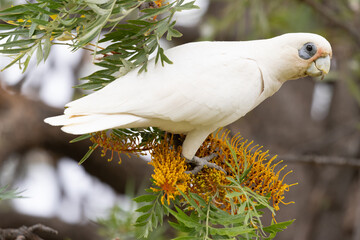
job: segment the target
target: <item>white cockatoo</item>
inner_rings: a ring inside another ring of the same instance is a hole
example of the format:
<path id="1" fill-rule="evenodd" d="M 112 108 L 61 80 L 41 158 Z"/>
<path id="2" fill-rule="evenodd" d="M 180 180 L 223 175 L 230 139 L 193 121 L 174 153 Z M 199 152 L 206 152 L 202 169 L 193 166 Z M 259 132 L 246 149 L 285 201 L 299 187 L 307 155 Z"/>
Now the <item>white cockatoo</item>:
<path id="1" fill-rule="evenodd" d="M 329 72 L 332 52 L 329 42 L 321 36 L 309 33 L 290 33 L 269 39 L 249 41 L 219 42 L 194 42 L 175 47 L 165 51 L 165 55 L 174 63 L 163 67 L 153 59 L 149 61 L 147 71 L 140 73 L 135 69 L 117 79 L 98 91 L 67 104 L 63 115 L 47 118 L 45 122 L 55 126 L 61 125 L 64 132 L 75 134 L 84 134 L 108 129 L 117 128 L 157 127 L 168 132 L 187 134 L 183 143 L 182 154 L 188 161 L 207 166 L 207 159 L 200 159 L 194 155 L 207 136 L 220 127 L 226 126 L 244 116 L 267 98 L 273 95 L 286 80 L 296 79 L 306 76 L 323 76 Z"/>

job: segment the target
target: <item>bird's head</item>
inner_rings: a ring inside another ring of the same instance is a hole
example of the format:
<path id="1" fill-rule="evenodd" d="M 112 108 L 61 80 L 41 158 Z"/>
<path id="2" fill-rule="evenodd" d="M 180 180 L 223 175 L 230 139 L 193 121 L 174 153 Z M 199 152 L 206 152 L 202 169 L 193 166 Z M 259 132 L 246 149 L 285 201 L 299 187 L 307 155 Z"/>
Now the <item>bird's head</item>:
<path id="1" fill-rule="evenodd" d="M 330 70 L 330 61 L 332 57 L 332 51 L 330 43 L 326 39 L 319 35 L 310 33 L 288 33 L 272 39 L 276 42 L 281 42 L 281 46 L 283 46 L 283 54 L 281 54 L 282 58 L 279 63 L 284 67 L 283 65 L 292 66 L 289 68 L 283 69 L 286 80 L 295 79 L 306 76 L 316 77 L 320 76 L 324 77 Z"/>

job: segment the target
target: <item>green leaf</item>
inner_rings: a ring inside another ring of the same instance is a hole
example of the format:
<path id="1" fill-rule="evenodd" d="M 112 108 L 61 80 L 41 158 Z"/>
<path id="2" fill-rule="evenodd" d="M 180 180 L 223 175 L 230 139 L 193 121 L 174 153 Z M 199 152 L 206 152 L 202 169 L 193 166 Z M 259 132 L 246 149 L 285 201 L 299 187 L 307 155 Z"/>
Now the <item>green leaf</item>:
<path id="1" fill-rule="evenodd" d="M 73 143 L 78 142 L 89 138 L 93 135 L 89 134 L 85 134 L 83 135 L 82 135 L 70 141 L 70 143 Z"/>
<path id="2" fill-rule="evenodd" d="M 155 31 L 158 36 L 161 37 L 163 36 L 168 29 L 168 21 L 165 21 L 169 18 L 168 17 L 163 19 L 159 21 L 158 20 L 157 26 Z"/>
<path id="3" fill-rule="evenodd" d="M 191 228 L 189 228 L 182 224 L 177 223 L 169 221 L 168 220 L 169 225 L 175 229 L 181 232 L 189 232 L 193 229 Z"/>
<path id="4" fill-rule="evenodd" d="M 109 19 L 116 2 L 116 0 L 108 0 L 106 4 L 107 6 L 103 8 L 107 10 L 107 14 L 99 15 L 97 15 L 97 18 L 90 25 L 86 26 L 83 32 L 78 38 L 77 47 L 81 47 L 83 46 L 95 38 L 95 37 L 99 35 L 102 29 L 105 25 Z"/>
<path id="5" fill-rule="evenodd" d="M 189 205 L 190 203 L 190 206 L 194 208 L 200 215 L 202 212 L 201 205 L 199 207 L 199 204 L 193 199 L 193 196 L 197 195 L 195 193 L 191 193 L 189 198 L 186 194 L 179 190 L 179 191 L 184 199 L 186 200 Z M 208 204 L 206 203 L 203 205 L 202 206 L 206 206 Z"/>
<path id="6" fill-rule="evenodd" d="M 187 227 L 192 228 L 199 228 L 203 227 L 202 224 L 199 223 L 199 221 L 193 219 L 184 213 L 181 209 L 176 206 L 175 205 L 176 212 L 171 209 L 167 207 L 168 210 L 176 219 Z"/>
<path id="7" fill-rule="evenodd" d="M 16 28 L 17 28 L 17 26 L 9 24 L 0 24 L 0 29 L 1 31 L 6 30 L 10 30 Z M 1 15 L 0 17 L 1 19 Z"/>
<path id="8" fill-rule="evenodd" d="M 9 191 L 8 186 L 3 186 L 5 187 L 0 187 L 0 201 L 3 200 L 5 200 L 17 198 L 22 198 L 22 196 L 18 195 L 22 193 L 23 192 L 19 192 L 15 189 L 16 190 L 10 190 Z"/>
<path id="9" fill-rule="evenodd" d="M 174 9 L 176 11 L 190 10 L 193 9 L 198 9 L 200 8 L 196 5 L 194 5 L 195 1 L 190 1 L 192 2 L 189 2 L 179 6 L 175 6 Z"/>
<path id="10" fill-rule="evenodd" d="M 98 89 L 102 88 L 103 87 L 107 85 L 101 82 L 100 83 L 98 82 L 88 82 L 88 83 L 77 85 L 76 84 L 75 88 L 81 88 L 85 90 Z"/>
<path id="11" fill-rule="evenodd" d="M 39 42 L 38 45 L 36 54 L 37 62 L 37 66 L 43 59 L 43 51 L 41 46 L 41 42 Z"/>
<path id="12" fill-rule="evenodd" d="M 204 238 L 195 237 L 191 236 L 181 236 L 179 237 L 174 238 L 171 240 L 203 240 Z"/>
<path id="13" fill-rule="evenodd" d="M 172 39 L 172 37 L 180 37 L 182 36 L 182 32 L 181 34 L 178 30 L 174 29 L 175 21 L 169 26 L 166 39 L 169 41 L 173 40 Z"/>
<path id="14" fill-rule="evenodd" d="M 141 227 L 139 228 L 145 227 L 145 229 L 148 224 L 148 221 L 144 221 L 142 222 L 138 222 L 133 225 L 136 227 Z"/>
<path id="15" fill-rule="evenodd" d="M 11 7 L 4 10 L 0 11 L 0 15 L 4 15 L 18 14 L 22 14 L 28 11 L 28 9 L 24 6 L 26 5 L 18 5 Z M 1 19 L 2 16 L 0 16 Z"/>
<path id="16" fill-rule="evenodd" d="M 159 47 L 158 50 L 155 60 L 155 63 L 157 63 L 160 58 L 162 66 L 164 66 L 164 62 L 169 63 L 167 64 L 172 64 L 173 62 L 165 56 L 163 48 Z"/>
<path id="17" fill-rule="evenodd" d="M 44 45 L 44 61 L 46 61 L 49 55 L 51 49 L 51 45 L 50 36 L 49 36 L 45 38 Z"/>
<path id="18" fill-rule="evenodd" d="M 39 4 L 28 4 L 30 3 L 22 5 L 26 8 L 26 9 L 31 11 L 35 13 L 40 13 L 48 15 L 52 15 L 55 14 L 55 13 L 47 11 L 45 8 L 41 7 L 39 7 Z"/>
<path id="19" fill-rule="evenodd" d="M 96 143 L 94 143 L 92 147 L 90 147 L 88 151 L 84 156 L 79 162 L 78 165 L 80 165 L 87 160 L 96 148 L 97 148 L 98 144 Z"/>
<path id="20" fill-rule="evenodd" d="M 6 48 L 17 47 L 22 47 L 26 45 L 32 44 L 33 43 L 37 40 L 35 39 L 24 39 L 20 40 L 12 41 L 1 44 L 0 43 L 0 47 Z"/>
<path id="21" fill-rule="evenodd" d="M 137 218 L 136 223 L 141 223 L 149 219 L 149 218 L 151 214 L 152 213 L 146 213 L 142 215 Z"/>
<path id="22" fill-rule="evenodd" d="M 231 193 L 227 193 L 226 196 L 227 198 L 231 198 L 238 197 L 244 194 L 240 192 L 229 192 Z"/>
<path id="23" fill-rule="evenodd" d="M 26 70 L 30 62 L 31 58 L 31 57 L 33 53 L 34 48 L 31 48 L 29 52 L 26 54 L 28 55 L 26 59 L 23 64 L 24 66 L 22 73 L 24 73 Z"/>
<path id="24" fill-rule="evenodd" d="M 84 1 L 88 3 L 99 4 L 104 4 L 109 2 L 111 0 L 86 0 Z"/>
<path id="25" fill-rule="evenodd" d="M 144 15 L 140 16 L 139 20 L 140 19 L 147 19 L 152 18 L 156 16 L 167 12 L 174 3 L 170 3 L 168 4 L 163 6 L 159 8 L 147 8 L 142 10 L 141 12 L 145 13 Z"/>
<path id="26" fill-rule="evenodd" d="M 78 20 L 78 18 L 74 18 L 66 19 L 58 18 L 58 20 L 59 22 L 67 27 L 74 25 Z"/>
<path id="27" fill-rule="evenodd" d="M 61 8 L 62 6 L 63 8 L 63 4 L 61 4 L 61 1 L 57 2 L 53 0 L 38 0 L 38 2 L 48 3 L 47 4 L 47 6 L 53 10 L 56 10 Z"/>
<path id="28" fill-rule="evenodd" d="M 141 207 L 136 210 L 136 212 L 140 212 L 144 213 L 149 211 L 154 206 L 152 205 L 145 205 Z"/>
<path id="29" fill-rule="evenodd" d="M 215 217 L 217 218 L 210 217 L 210 221 L 215 224 L 227 225 L 234 224 L 239 224 L 243 225 L 245 217 L 243 214 L 243 212 L 239 212 L 239 213 L 235 215 L 231 215 L 226 212 L 225 212 L 221 210 L 223 212 L 227 214 L 227 216 L 221 217 Z M 212 211 L 211 215 L 215 215 Z"/>
<path id="30" fill-rule="evenodd" d="M 23 35 L 28 34 L 29 30 L 26 29 L 24 30 L 15 29 L 14 31 L 1 32 L 0 35 L 1 36 L 7 36 L 5 37 L 12 35 L 21 35 L 19 36 Z"/>
<path id="31" fill-rule="evenodd" d="M 82 47 L 83 46 L 92 40 L 97 36 L 100 34 L 101 30 L 105 24 L 107 19 L 108 15 L 104 15 L 97 18 L 97 20 L 90 26 L 86 28 L 85 29 L 83 33 L 78 38 L 78 44 L 77 42 L 78 47 Z"/>
<path id="32" fill-rule="evenodd" d="M 134 201 L 138 203 L 145 202 L 150 202 L 154 201 L 157 197 L 156 195 L 144 195 L 137 197 L 133 199 Z"/>
<path id="33" fill-rule="evenodd" d="M 110 9 L 109 11 L 109 9 L 104 9 L 100 7 L 96 4 L 88 4 L 88 5 L 96 14 L 101 15 L 109 14 Z"/>
<path id="34" fill-rule="evenodd" d="M 0 49 L 0 53 L 7 54 L 17 54 L 28 51 L 31 48 L 29 47 L 25 48 L 21 48 L 11 49 Z"/>
<path id="35" fill-rule="evenodd" d="M 255 231 L 255 229 L 254 228 L 250 228 L 243 226 L 236 227 L 222 228 L 216 228 L 208 226 L 211 235 L 219 235 L 231 237 L 235 237 L 235 236 L 247 234 Z"/>
<path id="36" fill-rule="evenodd" d="M 35 18 L 31 18 L 30 20 L 34 23 L 36 23 L 36 24 L 45 26 L 48 25 L 48 21 L 43 20 Z"/>
<path id="37" fill-rule="evenodd" d="M 156 195 L 146 195 L 135 198 L 135 200 L 137 200 L 143 202 L 143 201 L 150 202 L 149 198 L 143 196 L 155 196 L 155 198 L 152 204 L 149 204 L 142 207 L 137 210 L 139 212 L 144 212 L 148 211 L 149 212 L 145 213 L 141 216 L 140 215 L 136 221 L 136 222 L 135 226 L 139 228 L 137 234 L 136 234 L 139 238 L 142 237 L 146 238 L 153 229 L 156 229 L 159 224 L 162 225 L 163 221 L 164 212 L 166 212 L 163 210 L 164 206 L 159 202 L 160 197 L 162 196 L 161 192 L 157 192 Z"/>
<path id="38" fill-rule="evenodd" d="M 276 235 L 277 233 L 282 231 L 284 230 L 296 220 L 294 219 L 295 220 L 291 220 L 274 224 L 273 223 L 269 226 L 265 227 L 263 227 L 263 230 L 269 233 L 270 233 L 270 235 L 268 239 L 273 239 Z"/>
<path id="39" fill-rule="evenodd" d="M 33 22 L 32 23 L 29 30 L 28 37 L 32 37 L 33 36 L 38 25 L 37 23 Z"/>
<path id="40" fill-rule="evenodd" d="M 21 53 L 10 63 L 4 67 L 1 71 L 3 71 L 8 68 L 14 64 L 18 61 L 25 56 L 26 52 L 23 52 Z"/>
<path id="41" fill-rule="evenodd" d="M 190 192 L 190 194 L 191 198 L 195 199 L 198 203 L 198 204 L 195 202 L 192 203 L 198 205 L 202 206 L 206 206 L 208 203 L 201 197 L 197 194 L 193 193 Z"/>

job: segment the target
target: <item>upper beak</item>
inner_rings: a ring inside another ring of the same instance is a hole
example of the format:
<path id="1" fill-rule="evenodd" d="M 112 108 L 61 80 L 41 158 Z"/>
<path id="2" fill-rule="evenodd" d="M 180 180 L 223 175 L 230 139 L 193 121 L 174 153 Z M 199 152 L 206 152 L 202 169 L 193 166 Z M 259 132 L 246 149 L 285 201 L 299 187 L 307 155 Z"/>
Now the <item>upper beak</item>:
<path id="1" fill-rule="evenodd" d="M 328 55 L 324 57 L 320 57 L 313 62 L 312 62 L 310 66 L 307 70 L 306 73 L 310 76 L 316 77 L 321 76 L 325 77 L 323 76 L 329 73 L 330 67 L 330 56 Z"/>

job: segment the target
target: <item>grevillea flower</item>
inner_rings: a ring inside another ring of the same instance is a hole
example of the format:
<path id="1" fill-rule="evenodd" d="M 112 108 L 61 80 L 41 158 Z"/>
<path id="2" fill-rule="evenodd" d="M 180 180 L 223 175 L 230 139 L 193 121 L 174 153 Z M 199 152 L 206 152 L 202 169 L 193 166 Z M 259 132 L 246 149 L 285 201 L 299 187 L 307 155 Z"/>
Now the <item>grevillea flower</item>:
<path id="1" fill-rule="evenodd" d="M 228 185 L 230 181 L 225 177 L 230 177 L 234 178 L 238 175 L 240 175 L 247 169 L 249 170 L 244 180 L 241 185 L 249 188 L 258 194 L 264 196 L 270 196 L 274 209 L 279 211 L 279 203 L 288 204 L 283 201 L 285 192 L 289 191 L 290 185 L 283 182 L 286 175 L 293 171 L 289 171 L 281 179 L 280 174 L 286 165 L 279 170 L 275 170 L 276 166 L 283 161 L 275 162 L 276 156 L 269 159 L 268 151 L 263 151 L 261 147 L 241 138 L 239 135 L 234 136 L 229 142 L 227 141 L 229 132 L 225 131 L 221 136 L 219 132 L 214 135 L 208 137 L 198 152 L 198 156 L 202 157 L 207 155 L 212 151 L 216 150 L 218 157 L 212 160 L 215 163 L 223 168 L 228 174 L 226 175 L 212 168 L 205 168 L 191 180 L 191 191 L 197 193 L 206 200 L 213 199 L 214 203 L 219 207 L 229 211 L 231 207 L 226 195 L 229 191 Z M 240 197 L 245 201 L 245 196 Z"/>
<path id="2" fill-rule="evenodd" d="M 154 192 L 163 191 L 163 195 L 161 199 L 163 205 L 166 198 L 168 205 L 170 205 L 170 201 L 175 199 L 176 196 L 180 194 L 179 190 L 183 192 L 187 192 L 188 187 L 191 176 L 185 172 L 187 169 L 187 165 L 184 160 L 180 155 L 180 151 L 174 150 L 175 146 L 170 146 L 168 141 L 162 141 L 162 143 L 155 147 L 152 151 L 152 161 L 148 163 L 154 167 L 154 174 L 152 174 L 153 179 L 155 184 L 159 188 L 152 188 Z"/>
<path id="3" fill-rule="evenodd" d="M 157 144 L 155 139 L 151 139 L 147 141 L 140 144 L 140 137 L 137 135 L 128 135 L 120 136 L 114 131 L 104 131 L 93 133 L 90 139 L 95 145 L 95 148 L 102 147 L 102 157 L 104 157 L 109 150 L 111 153 L 111 157 L 107 160 L 112 162 L 114 155 L 115 151 L 118 155 L 119 159 L 121 164 L 121 158 L 120 153 L 130 154 L 129 153 L 139 156 L 142 155 L 146 155 L 146 151 L 152 149 Z"/>
<path id="4" fill-rule="evenodd" d="M 228 194 L 238 190 L 230 186 L 229 178 L 237 179 L 246 171 L 246 177 L 241 181 L 240 185 L 248 188 L 260 195 L 270 197 L 273 206 L 275 210 L 279 210 L 279 203 L 288 204 L 284 202 L 284 195 L 293 184 L 288 184 L 284 182 L 284 178 L 292 171 L 288 172 L 281 177 L 280 175 L 286 166 L 276 170 L 281 161 L 275 161 L 276 156 L 270 158 L 268 151 L 263 151 L 261 146 L 255 145 L 237 135 L 229 139 L 229 131 L 220 131 L 207 138 L 199 149 L 196 154 L 199 157 L 204 157 L 214 153 L 218 155 L 210 161 L 225 169 L 226 175 L 222 172 L 212 168 L 204 167 L 200 172 L 195 175 L 186 173 L 191 167 L 181 155 L 182 146 L 174 144 L 172 135 L 167 135 L 161 140 L 155 140 L 147 141 L 145 144 L 139 145 L 139 140 L 136 135 L 122 136 L 117 135 L 112 132 L 99 132 L 93 135 L 90 140 L 95 143 L 96 147 L 101 147 L 103 155 L 108 151 L 120 153 L 130 153 L 139 155 L 143 154 L 146 149 L 150 151 L 152 160 L 148 163 L 154 167 L 154 173 L 152 176 L 155 186 L 152 190 L 156 192 L 163 192 L 161 200 L 163 204 L 166 200 L 168 204 L 178 196 L 181 195 L 180 191 L 184 193 L 190 192 L 195 193 L 202 197 L 206 201 L 212 201 L 220 208 L 226 211 L 231 211 L 231 206 L 230 202 L 236 203 L 247 200 L 245 195 L 232 199 L 228 199 Z"/>
<path id="5" fill-rule="evenodd" d="M 153 2 L 159 7 L 163 6 L 166 1 L 167 3 L 167 0 L 157 0 Z"/>
<path id="6" fill-rule="evenodd" d="M 230 201 L 227 197 L 227 193 L 236 190 L 228 187 L 230 183 L 227 177 L 235 178 L 238 175 L 249 169 L 245 179 L 240 185 L 250 188 L 258 194 L 264 196 L 270 196 L 274 209 L 279 211 L 279 203 L 283 203 L 284 193 L 289 190 L 290 185 L 284 183 L 284 177 L 292 171 L 286 173 L 281 179 L 280 174 L 286 166 L 276 171 L 275 168 L 280 162 L 274 163 L 276 156 L 269 159 L 268 151 L 262 151 L 262 148 L 257 145 L 253 146 L 251 142 L 243 139 L 238 135 L 227 141 L 229 132 L 225 131 L 223 134 L 217 133 L 208 137 L 198 151 L 196 156 L 203 157 L 215 152 L 218 156 L 211 161 L 222 167 L 227 173 L 227 175 L 215 169 L 204 167 L 198 174 L 194 175 L 185 173 L 186 169 L 191 168 L 185 163 L 185 159 L 181 157 L 181 146 L 175 147 L 170 141 L 162 141 L 152 152 L 152 161 L 149 163 L 154 166 L 155 170 L 152 176 L 158 189 L 164 192 L 163 198 L 167 199 L 168 203 L 178 195 L 180 195 L 179 189 L 183 192 L 189 191 L 197 194 L 207 201 L 212 200 L 219 207 L 227 211 L 231 209 Z M 246 201 L 246 196 L 240 196 L 241 200 Z"/>

